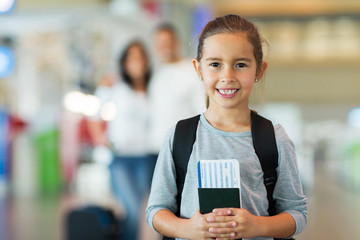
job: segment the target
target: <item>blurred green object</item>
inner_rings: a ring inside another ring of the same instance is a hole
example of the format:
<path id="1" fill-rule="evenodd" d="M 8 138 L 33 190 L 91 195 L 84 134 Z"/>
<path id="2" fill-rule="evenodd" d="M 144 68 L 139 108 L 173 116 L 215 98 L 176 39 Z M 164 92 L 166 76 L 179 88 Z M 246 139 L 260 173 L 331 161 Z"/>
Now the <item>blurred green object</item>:
<path id="1" fill-rule="evenodd" d="M 50 193 L 56 193 L 60 192 L 62 185 L 61 169 L 59 147 L 59 129 L 50 129 L 36 134 L 35 139 L 35 148 L 36 156 L 38 163 L 38 180 L 39 192 L 45 194 Z"/>

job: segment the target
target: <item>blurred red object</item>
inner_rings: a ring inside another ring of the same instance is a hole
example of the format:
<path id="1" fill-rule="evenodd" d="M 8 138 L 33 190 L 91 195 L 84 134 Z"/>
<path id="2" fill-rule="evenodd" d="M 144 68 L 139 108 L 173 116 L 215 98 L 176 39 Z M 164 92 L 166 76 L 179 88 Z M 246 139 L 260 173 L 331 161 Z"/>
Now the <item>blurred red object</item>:
<path id="1" fill-rule="evenodd" d="M 12 139 L 19 133 L 25 129 L 28 125 L 28 123 L 24 121 L 24 120 L 19 117 L 15 115 L 10 115 L 9 118 L 9 126 L 10 130 L 9 135 L 10 133 L 10 139 Z"/>

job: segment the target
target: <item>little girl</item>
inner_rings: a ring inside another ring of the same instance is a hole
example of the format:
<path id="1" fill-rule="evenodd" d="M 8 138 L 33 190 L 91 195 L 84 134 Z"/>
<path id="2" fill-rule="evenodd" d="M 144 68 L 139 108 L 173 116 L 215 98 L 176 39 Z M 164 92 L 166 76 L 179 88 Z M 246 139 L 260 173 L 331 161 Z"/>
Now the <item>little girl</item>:
<path id="1" fill-rule="evenodd" d="M 249 97 L 254 84 L 261 80 L 267 66 L 263 59 L 262 42 L 256 27 L 252 23 L 237 15 L 228 15 L 209 22 L 204 28 L 200 36 L 197 54 L 197 58 L 192 61 L 198 75 L 204 85 L 208 98 L 208 109 L 201 115 L 196 134 L 196 138 L 189 161 L 181 199 L 180 218 L 174 214 L 178 209 L 176 198 L 177 193 L 176 176 L 172 154 L 175 126 L 168 131 L 158 158 L 154 174 L 150 196 L 146 213 L 147 222 L 153 229 L 166 236 L 179 239 L 260 239 L 287 238 L 299 233 L 304 229 L 307 222 L 307 205 L 300 181 L 293 144 L 279 124 L 274 127 L 277 147 L 279 155 L 277 173 L 278 178 L 274 189 L 273 196 L 276 202 L 276 215 L 270 217 L 267 211 L 268 203 L 266 189 L 263 182 L 263 172 L 258 158 L 253 147 L 251 132 L 251 116 L 249 106 Z M 215 160 L 218 159 L 235 159 L 239 161 L 241 181 L 241 208 L 224 208 L 214 209 L 211 213 L 201 214 L 199 210 L 198 191 L 198 180 L 197 163 L 201 160 Z"/>

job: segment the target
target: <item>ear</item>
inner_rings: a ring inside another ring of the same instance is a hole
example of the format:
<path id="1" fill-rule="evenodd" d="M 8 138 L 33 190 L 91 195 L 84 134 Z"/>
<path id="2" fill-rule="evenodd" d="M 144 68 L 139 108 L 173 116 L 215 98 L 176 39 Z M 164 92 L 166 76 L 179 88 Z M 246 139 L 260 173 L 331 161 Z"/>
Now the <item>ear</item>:
<path id="1" fill-rule="evenodd" d="M 259 79 L 261 79 L 263 76 L 266 70 L 268 65 L 267 62 L 263 61 L 257 74 L 256 73 L 256 78 Z"/>
<path id="2" fill-rule="evenodd" d="M 195 70 L 200 80 L 202 80 L 202 77 L 200 65 L 199 61 L 197 59 L 193 59 L 192 62 Z"/>

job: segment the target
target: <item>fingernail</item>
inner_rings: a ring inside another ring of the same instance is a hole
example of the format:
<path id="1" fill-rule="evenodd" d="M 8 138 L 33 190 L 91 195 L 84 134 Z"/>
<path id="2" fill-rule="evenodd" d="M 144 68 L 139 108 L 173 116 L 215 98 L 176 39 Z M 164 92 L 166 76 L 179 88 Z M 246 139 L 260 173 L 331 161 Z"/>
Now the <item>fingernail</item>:
<path id="1" fill-rule="evenodd" d="M 232 225 L 234 227 L 236 227 L 237 223 L 235 222 L 233 222 Z"/>

